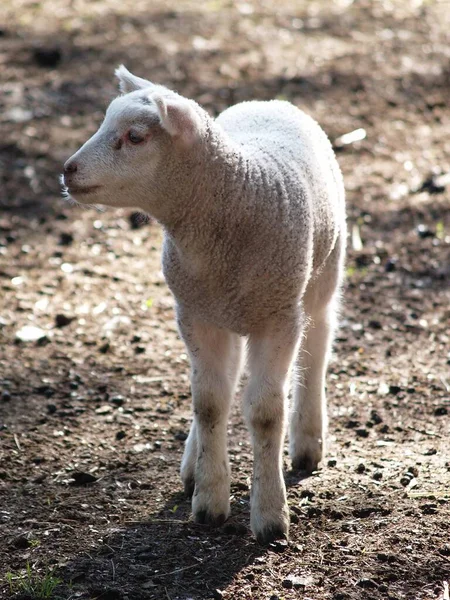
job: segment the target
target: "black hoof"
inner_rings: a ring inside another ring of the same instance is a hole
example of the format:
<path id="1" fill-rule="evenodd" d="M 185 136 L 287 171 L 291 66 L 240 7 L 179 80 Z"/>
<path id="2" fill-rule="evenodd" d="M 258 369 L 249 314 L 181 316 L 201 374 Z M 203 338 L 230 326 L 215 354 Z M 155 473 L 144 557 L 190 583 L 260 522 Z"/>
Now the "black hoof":
<path id="1" fill-rule="evenodd" d="M 184 484 L 184 492 L 187 497 L 190 498 L 193 496 L 195 488 L 195 482 L 194 478 L 185 481 Z"/>
<path id="2" fill-rule="evenodd" d="M 301 455 L 292 460 L 292 467 L 293 471 L 300 472 L 305 472 L 309 474 L 318 469 L 318 463 L 309 456 L 307 455 Z"/>
<path id="3" fill-rule="evenodd" d="M 283 540 L 287 541 L 288 537 L 286 532 L 283 527 L 279 525 L 274 524 L 267 527 L 260 532 L 256 533 L 256 538 L 258 543 L 265 546 L 272 543 L 277 540 Z"/>
<path id="4" fill-rule="evenodd" d="M 224 524 L 226 520 L 226 515 L 224 514 L 215 515 L 211 514 L 208 510 L 204 509 L 199 511 L 195 513 L 194 518 L 197 523 L 202 524 L 209 525 L 214 527 L 218 527 Z"/>

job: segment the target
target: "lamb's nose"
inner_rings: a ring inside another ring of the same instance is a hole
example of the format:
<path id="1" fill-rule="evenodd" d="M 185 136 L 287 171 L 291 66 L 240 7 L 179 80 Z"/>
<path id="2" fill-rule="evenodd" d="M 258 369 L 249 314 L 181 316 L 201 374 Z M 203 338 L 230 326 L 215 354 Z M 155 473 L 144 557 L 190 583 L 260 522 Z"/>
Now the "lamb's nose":
<path id="1" fill-rule="evenodd" d="M 64 174 L 67 175 L 72 175 L 77 172 L 78 167 L 76 162 L 70 160 L 65 163 L 64 168 Z"/>

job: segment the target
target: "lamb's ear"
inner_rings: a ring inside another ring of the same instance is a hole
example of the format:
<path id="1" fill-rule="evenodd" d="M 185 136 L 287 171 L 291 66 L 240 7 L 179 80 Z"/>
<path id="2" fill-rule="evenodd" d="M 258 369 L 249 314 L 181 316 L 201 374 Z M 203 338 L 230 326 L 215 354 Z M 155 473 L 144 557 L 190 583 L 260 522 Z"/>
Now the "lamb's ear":
<path id="1" fill-rule="evenodd" d="M 152 88 L 151 87 L 155 86 L 149 81 L 134 75 L 129 71 L 128 71 L 124 65 L 120 65 L 115 71 L 115 74 L 119 81 L 119 87 L 121 92 L 125 94 L 131 92 L 142 89 Z"/>
<path id="2" fill-rule="evenodd" d="M 162 126 L 172 137 L 176 137 L 188 144 L 192 143 L 199 137 L 201 129 L 201 120 L 188 100 L 181 98 L 165 98 L 158 94 L 152 94 L 151 98 L 155 103 L 158 111 Z"/>

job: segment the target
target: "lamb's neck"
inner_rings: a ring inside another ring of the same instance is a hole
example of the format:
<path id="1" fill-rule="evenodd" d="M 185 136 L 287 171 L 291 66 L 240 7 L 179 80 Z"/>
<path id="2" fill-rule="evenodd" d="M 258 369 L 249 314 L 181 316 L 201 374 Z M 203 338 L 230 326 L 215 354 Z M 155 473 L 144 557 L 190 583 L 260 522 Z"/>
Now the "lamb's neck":
<path id="1" fill-rule="evenodd" d="M 217 228 L 221 227 L 223 235 L 228 230 L 232 231 L 234 221 L 242 210 L 242 205 L 248 200 L 244 193 L 244 186 L 248 176 L 248 164 L 239 148 L 218 128 L 211 127 L 207 140 L 201 147 L 199 153 L 188 162 L 178 166 L 177 170 L 168 181 L 173 184 L 169 190 L 170 196 L 166 204 L 168 211 L 160 220 L 168 233 L 176 240 L 188 242 L 200 234 L 205 241 L 208 236 L 217 234 Z M 237 210 L 239 204 L 241 210 Z"/>

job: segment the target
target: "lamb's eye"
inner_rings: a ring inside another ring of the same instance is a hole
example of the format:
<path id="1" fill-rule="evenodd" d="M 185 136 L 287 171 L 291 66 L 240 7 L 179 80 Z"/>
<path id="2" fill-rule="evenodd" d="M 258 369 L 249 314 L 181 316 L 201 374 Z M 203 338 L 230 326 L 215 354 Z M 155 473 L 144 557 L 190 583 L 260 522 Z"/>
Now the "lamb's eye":
<path id="1" fill-rule="evenodd" d="M 144 136 L 138 134 L 132 131 L 129 131 L 128 134 L 128 140 L 133 144 L 138 144 L 144 141 Z"/>

